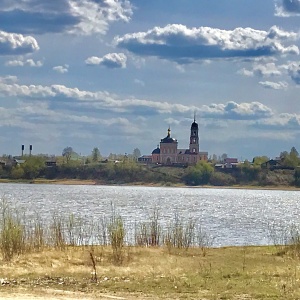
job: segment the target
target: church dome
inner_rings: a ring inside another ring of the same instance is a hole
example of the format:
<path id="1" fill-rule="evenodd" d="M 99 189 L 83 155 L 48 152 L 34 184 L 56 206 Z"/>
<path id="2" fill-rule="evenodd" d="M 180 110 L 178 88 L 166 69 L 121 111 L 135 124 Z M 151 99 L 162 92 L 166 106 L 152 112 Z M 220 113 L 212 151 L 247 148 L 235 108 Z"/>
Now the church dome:
<path id="1" fill-rule="evenodd" d="M 176 143 L 177 141 L 176 139 L 172 138 L 171 139 L 170 133 L 171 131 L 169 127 L 168 131 L 168 135 L 163 139 L 161 139 L 161 143 Z"/>
<path id="2" fill-rule="evenodd" d="M 152 151 L 152 154 L 160 154 L 160 149 L 158 147 Z"/>

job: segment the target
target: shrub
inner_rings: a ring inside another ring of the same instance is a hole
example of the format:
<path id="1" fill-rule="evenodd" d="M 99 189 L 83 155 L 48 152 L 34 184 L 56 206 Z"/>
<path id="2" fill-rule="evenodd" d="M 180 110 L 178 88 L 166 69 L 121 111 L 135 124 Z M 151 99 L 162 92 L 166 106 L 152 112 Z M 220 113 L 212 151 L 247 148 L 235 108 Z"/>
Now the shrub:
<path id="1" fill-rule="evenodd" d="M 287 170 L 275 170 L 273 171 L 268 171 L 262 174 L 261 175 L 259 181 L 261 185 L 270 185 L 279 186 L 277 185 L 286 186 L 291 185 L 293 184 L 295 180 L 292 172 Z"/>
<path id="2" fill-rule="evenodd" d="M 235 184 L 236 182 L 235 178 L 232 175 L 223 173 L 221 172 L 215 172 L 211 175 L 210 179 L 210 183 L 215 186 L 226 186 Z"/>

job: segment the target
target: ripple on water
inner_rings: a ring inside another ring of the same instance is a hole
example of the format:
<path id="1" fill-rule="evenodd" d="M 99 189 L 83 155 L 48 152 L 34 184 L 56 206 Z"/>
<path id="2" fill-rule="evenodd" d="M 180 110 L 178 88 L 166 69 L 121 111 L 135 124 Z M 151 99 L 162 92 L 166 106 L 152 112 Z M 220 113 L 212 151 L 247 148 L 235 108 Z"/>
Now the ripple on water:
<path id="1" fill-rule="evenodd" d="M 73 213 L 87 220 L 94 220 L 111 216 L 112 206 L 125 220 L 126 224 L 132 224 L 136 222 L 148 220 L 154 208 L 158 208 L 161 220 L 167 223 L 177 214 L 184 219 L 195 218 L 208 233 L 215 238 L 215 246 L 236 245 L 260 245 L 268 243 L 268 223 L 299 223 L 299 214 L 300 210 L 299 191 L 256 190 L 236 189 L 222 189 L 155 187 L 130 186 L 50 185 L 6 184 L 0 184 L 0 197 L 5 197 L 13 206 L 24 209 L 28 215 L 38 213 L 43 218 L 49 218 L 55 213 L 66 215 Z"/>

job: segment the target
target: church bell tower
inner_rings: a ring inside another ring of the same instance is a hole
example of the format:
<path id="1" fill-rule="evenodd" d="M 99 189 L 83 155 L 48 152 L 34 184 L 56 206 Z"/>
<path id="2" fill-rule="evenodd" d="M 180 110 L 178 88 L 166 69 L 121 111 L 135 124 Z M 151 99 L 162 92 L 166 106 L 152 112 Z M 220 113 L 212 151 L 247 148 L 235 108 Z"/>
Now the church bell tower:
<path id="1" fill-rule="evenodd" d="M 195 116 L 194 117 L 194 121 L 191 126 L 190 139 L 189 149 L 191 154 L 199 154 L 199 133 L 198 124 L 196 123 Z"/>

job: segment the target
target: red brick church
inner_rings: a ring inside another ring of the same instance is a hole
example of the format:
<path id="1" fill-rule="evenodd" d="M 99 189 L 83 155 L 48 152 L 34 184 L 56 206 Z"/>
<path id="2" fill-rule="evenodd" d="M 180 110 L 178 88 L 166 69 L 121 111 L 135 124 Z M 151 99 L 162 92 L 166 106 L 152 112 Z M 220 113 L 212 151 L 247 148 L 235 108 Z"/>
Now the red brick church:
<path id="1" fill-rule="evenodd" d="M 191 126 L 190 133 L 190 140 L 188 149 L 178 149 L 178 141 L 171 137 L 171 131 L 169 127 L 167 135 L 165 138 L 161 139 L 160 144 L 157 148 L 153 150 L 152 155 L 152 163 L 156 163 L 168 165 L 177 164 L 196 164 L 199 160 L 208 160 L 208 152 L 199 152 L 199 130 L 198 125 L 194 118 L 194 121 Z"/>

